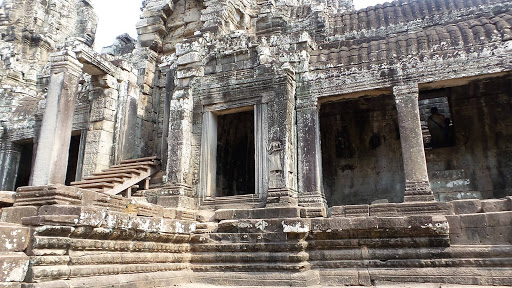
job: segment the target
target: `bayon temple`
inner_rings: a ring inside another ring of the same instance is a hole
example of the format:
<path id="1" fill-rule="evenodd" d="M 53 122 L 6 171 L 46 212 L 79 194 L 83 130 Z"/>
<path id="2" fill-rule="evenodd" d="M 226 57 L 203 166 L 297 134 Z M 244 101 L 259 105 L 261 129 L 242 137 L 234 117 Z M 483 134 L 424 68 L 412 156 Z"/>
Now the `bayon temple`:
<path id="1" fill-rule="evenodd" d="M 138 40 L 124 34 L 98 54 L 94 45 L 98 19 L 90 0 L 4 0 L 0 7 L 0 199 L 0 287 L 44 288 L 49 287 L 170 287 L 182 285 L 281 286 L 364 286 L 409 283 L 503 286 L 512 285 L 512 0 L 400 0 L 355 11 L 350 0 L 144 0 L 137 26 Z"/>

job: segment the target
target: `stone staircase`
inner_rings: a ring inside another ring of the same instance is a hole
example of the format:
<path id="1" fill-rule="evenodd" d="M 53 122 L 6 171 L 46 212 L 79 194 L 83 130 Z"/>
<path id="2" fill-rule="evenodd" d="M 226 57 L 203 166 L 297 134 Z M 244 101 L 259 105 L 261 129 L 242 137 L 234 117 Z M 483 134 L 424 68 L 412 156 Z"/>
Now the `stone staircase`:
<path id="1" fill-rule="evenodd" d="M 155 156 L 149 157 L 126 160 L 121 161 L 119 165 L 115 165 L 101 172 L 93 173 L 92 176 L 84 177 L 83 180 L 71 183 L 71 186 L 105 193 L 112 195 L 116 195 L 126 191 L 126 197 L 131 197 L 131 192 L 132 188 L 138 188 L 138 183 L 144 181 L 144 189 L 149 189 L 149 181 L 151 176 L 155 174 L 160 170 L 159 166 L 161 161 Z"/>
<path id="2" fill-rule="evenodd" d="M 482 199 L 484 198 L 481 192 L 476 191 L 472 191 L 470 179 L 467 178 L 463 169 L 456 170 L 449 170 L 435 171 L 429 174 L 431 186 L 437 201 L 444 202 L 448 202 L 453 200 L 472 199 Z"/>

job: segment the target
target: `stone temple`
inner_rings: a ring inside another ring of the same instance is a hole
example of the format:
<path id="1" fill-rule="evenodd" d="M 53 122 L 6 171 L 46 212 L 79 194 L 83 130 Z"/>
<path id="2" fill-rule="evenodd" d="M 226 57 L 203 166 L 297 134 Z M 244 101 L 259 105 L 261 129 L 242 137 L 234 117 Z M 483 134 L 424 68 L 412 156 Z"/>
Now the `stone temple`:
<path id="1" fill-rule="evenodd" d="M 99 54 L 94 49 L 97 18 L 90 0 L 3 0 L 0 7 L 0 185 L 0 279 L 1 288 L 88 287 L 170 287 L 182 285 L 281 286 L 366 286 L 405 283 L 426 283 L 496 286 L 512 285 L 512 33 L 512 0 L 401 0 L 355 11 L 350 0 L 145 0 L 137 26 L 138 40 L 122 34 Z"/>

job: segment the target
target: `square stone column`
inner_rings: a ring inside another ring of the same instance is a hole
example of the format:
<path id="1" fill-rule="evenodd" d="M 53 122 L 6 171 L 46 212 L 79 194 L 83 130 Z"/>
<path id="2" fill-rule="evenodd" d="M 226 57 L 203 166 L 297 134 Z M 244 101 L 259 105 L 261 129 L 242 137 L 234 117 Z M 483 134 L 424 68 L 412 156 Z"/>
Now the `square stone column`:
<path id="1" fill-rule="evenodd" d="M 101 75 L 96 75 L 92 77 L 93 95 L 91 106 L 90 122 L 86 140 L 82 173 L 83 176 L 88 176 L 95 172 L 99 172 L 110 167 L 113 163 L 114 134 L 116 117 L 116 110 L 118 99 L 118 80 L 112 76 L 105 74 Z"/>
<path id="2" fill-rule="evenodd" d="M 168 138 L 167 187 L 172 195 L 192 196 L 192 188 L 191 181 L 192 177 L 190 169 L 192 159 L 192 133 L 193 101 L 192 92 L 189 88 L 175 91 L 170 102 L 170 118 Z"/>
<path id="3" fill-rule="evenodd" d="M 295 105 L 295 81 L 292 75 L 286 73 L 275 80 L 280 83 L 275 85 L 274 94 L 271 101 L 267 103 L 267 116 L 268 142 L 267 146 L 268 160 L 268 183 L 267 206 L 271 207 L 298 206 L 297 191 L 297 172 L 296 135 L 295 118 L 296 120 Z"/>
<path id="4" fill-rule="evenodd" d="M 419 90 L 417 84 L 406 85 L 393 87 L 393 91 L 398 115 L 400 135 L 405 177 L 405 195 L 404 202 L 429 201 L 434 201 L 434 196 L 429 181 L 420 120 L 418 97 L 419 97 Z"/>
<path id="5" fill-rule="evenodd" d="M 316 97 L 315 99 L 306 99 L 297 101 L 297 136 L 298 158 L 298 176 L 299 206 L 312 208 L 313 207 L 325 210 L 326 206 L 326 202 L 322 187 L 322 168 L 321 151 L 320 132 L 319 109 Z"/>
<path id="6" fill-rule="evenodd" d="M 74 110 L 79 79 L 82 73 L 82 65 L 76 58 L 73 52 L 69 51 L 62 51 L 51 56 L 51 73 L 47 96 L 46 107 L 43 117 L 34 165 L 32 173 L 32 186 L 42 186 L 50 184 L 63 184 L 65 183 Z"/>

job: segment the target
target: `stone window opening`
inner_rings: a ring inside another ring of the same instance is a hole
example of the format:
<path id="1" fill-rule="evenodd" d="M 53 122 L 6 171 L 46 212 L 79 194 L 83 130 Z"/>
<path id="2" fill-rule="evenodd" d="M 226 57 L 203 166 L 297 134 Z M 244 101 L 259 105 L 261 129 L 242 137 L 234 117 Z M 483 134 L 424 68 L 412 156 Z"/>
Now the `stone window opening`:
<path id="1" fill-rule="evenodd" d="M 419 106 L 424 145 L 425 149 L 432 149 L 455 146 L 455 133 L 452 115 L 446 89 L 439 89 L 437 90 L 427 91 L 420 94 Z"/>

